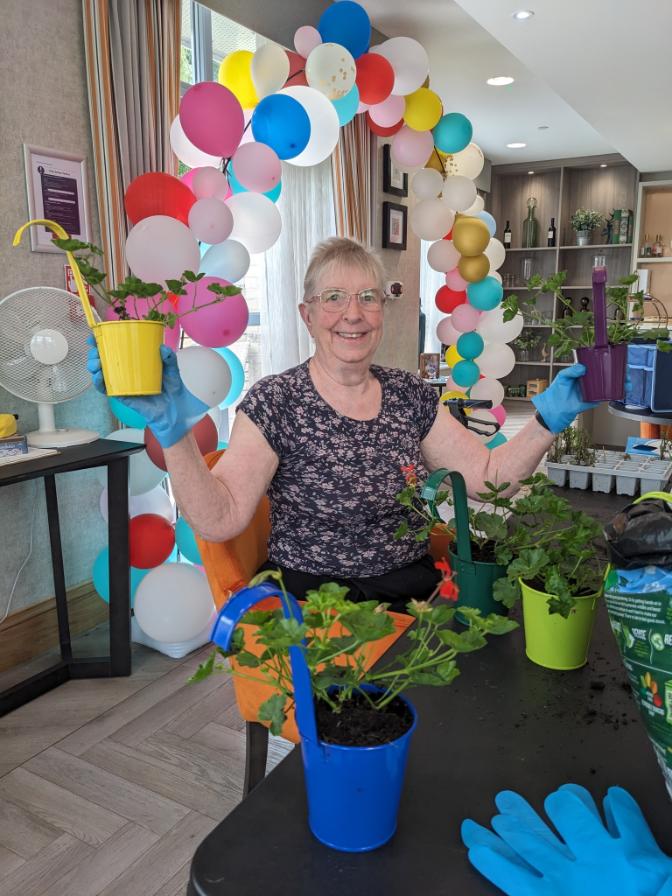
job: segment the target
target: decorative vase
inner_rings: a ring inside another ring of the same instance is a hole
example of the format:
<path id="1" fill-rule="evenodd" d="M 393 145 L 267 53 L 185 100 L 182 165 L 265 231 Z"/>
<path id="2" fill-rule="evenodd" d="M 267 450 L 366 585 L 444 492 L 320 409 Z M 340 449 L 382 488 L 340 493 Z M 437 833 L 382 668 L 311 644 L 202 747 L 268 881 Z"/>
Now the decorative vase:
<path id="1" fill-rule="evenodd" d="M 527 217 L 524 221 L 522 227 L 522 248 L 535 248 L 538 244 L 538 235 L 539 227 L 538 222 L 535 216 L 535 210 L 537 203 L 536 197 L 530 197 L 527 201 L 528 213 Z"/>
<path id="2" fill-rule="evenodd" d="M 590 242 L 590 230 L 576 230 L 576 246 L 588 246 Z"/>
<path id="3" fill-rule="evenodd" d="M 519 356 L 518 360 L 522 362 L 526 362 L 530 360 L 529 356 L 531 351 L 527 348 L 521 348 L 519 351 Z"/>

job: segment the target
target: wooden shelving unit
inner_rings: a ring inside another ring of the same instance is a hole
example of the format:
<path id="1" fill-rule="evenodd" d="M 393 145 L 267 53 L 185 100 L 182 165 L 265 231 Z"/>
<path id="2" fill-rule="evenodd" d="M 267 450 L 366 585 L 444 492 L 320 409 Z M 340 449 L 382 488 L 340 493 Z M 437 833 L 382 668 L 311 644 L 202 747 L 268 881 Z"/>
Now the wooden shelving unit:
<path id="1" fill-rule="evenodd" d="M 632 254 L 633 269 L 640 271 L 648 271 L 648 287 L 644 290 L 661 302 L 670 320 L 672 320 L 672 247 L 672 179 L 659 181 L 644 181 L 639 184 L 637 209 L 633 239 Z M 646 233 L 653 240 L 656 234 L 663 234 L 664 257 L 641 257 L 641 251 Z M 652 305 L 645 304 L 644 309 L 645 319 L 658 323 L 658 314 Z M 665 325 L 665 319 L 659 322 Z M 641 286 L 645 285 L 641 279 Z"/>
<path id="2" fill-rule="evenodd" d="M 522 298 L 526 290 L 523 271 L 526 260 L 533 273 L 547 277 L 560 271 L 567 271 L 567 279 L 563 291 L 571 297 L 574 307 L 579 311 L 581 297 L 592 299 L 591 274 L 596 254 L 605 257 L 610 286 L 633 270 L 641 238 L 633 235 L 633 243 L 604 244 L 601 230 L 592 231 L 594 242 L 584 247 L 577 246 L 569 223 L 572 214 L 579 207 L 596 209 L 608 218 L 614 208 L 626 208 L 636 212 L 638 193 L 638 172 L 619 155 L 610 156 L 493 166 L 491 191 L 488 200 L 488 208 L 498 223 L 498 238 L 502 240 L 507 219 L 512 230 L 512 245 L 500 270 L 502 276 L 510 274 L 516 285 L 505 287 L 505 294 L 516 293 Z M 538 368 L 538 375 L 552 380 L 558 371 L 572 362 L 555 358 L 552 348 L 548 347 L 548 360 L 519 361 L 511 374 L 502 379 L 504 385 L 521 385 L 534 376 L 534 367 Z M 522 248 L 522 224 L 527 215 L 527 200 L 531 195 L 538 199 L 535 215 L 539 223 L 539 247 Z M 558 312 L 552 296 L 541 296 L 536 306 L 550 323 Z M 545 246 L 550 219 L 555 218 L 557 247 Z M 549 325 L 527 324 L 523 330 L 548 329 Z M 672 180 L 666 184 L 672 204 Z M 530 400 L 506 396 L 508 400 Z M 637 216 L 633 230 L 637 234 Z M 672 256 L 661 261 L 672 261 Z M 672 276 L 672 267 L 666 270 Z"/>

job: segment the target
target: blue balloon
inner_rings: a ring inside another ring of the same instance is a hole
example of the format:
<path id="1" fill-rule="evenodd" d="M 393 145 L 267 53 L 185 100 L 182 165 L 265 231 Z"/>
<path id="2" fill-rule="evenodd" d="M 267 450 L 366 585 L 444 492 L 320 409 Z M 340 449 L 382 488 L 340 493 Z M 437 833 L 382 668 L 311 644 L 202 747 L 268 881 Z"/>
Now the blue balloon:
<path id="1" fill-rule="evenodd" d="M 251 121 L 252 130 L 255 140 L 273 148 L 280 159 L 290 159 L 301 153 L 309 142 L 311 130 L 310 118 L 303 107 L 295 98 L 282 94 L 271 94 L 261 100 L 254 110 Z"/>
<path id="2" fill-rule="evenodd" d="M 494 309 L 501 302 L 503 295 L 503 288 L 501 283 L 495 278 L 487 275 L 484 279 L 473 283 L 469 283 L 466 290 L 469 303 L 474 307 L 481 311 L 489 311 Z"/>
<path id="3" fill-rule="evenodd" d="M 490 441 L 486 443 L 486 447 L 491 450 L 501 445 L 506 443 L 508 440 L 506 436 L 499 430 Z"/>
<path id="4" fill-rule="evenodd" d="M 201 564 L 202 560 L 193 530 L 186 521 L 184 517 L 180 517 L 177 521 L 175 528 L 175 537 L 176 545 L 180 553 L 190 562 L 194 564 Z"/>
<path id="5" fill-rule="evenodd" d="M 110 598 L 109 589 L 109 548 L 106 547 L 99 553 L 94 562 L 92 572 L 92 577 L 94 588 L 101 598 L 108 604 Z M 140 582 L 150 570 L 130 567 L 130 584 L 131 606 L 133 608 L 135 593 Z"/>
<path id="6" fill-rule="evenodd" d="M 217 445 L 217 450 L 224 450 L 228 448 L 228 442 L 224 441 L 219 441 Z"/>
<path id="7" fill-rule="evenodd" d="M 120 422 L 131 428 L 142 429 L 146 428 L 147 422 L 145 418 L 138 412 L 128 407 L 117 398 L 109 396 L 108 401 L 112 412 Z"/>
<path id="8" fill-rule="evenodd" d="M 338 115 L 340 125 L 343 126 L 349 123 L 356 115 L 360 99 L 359 90 L 356 83 L 349 92 L 343 97 L 332 101 Z"/>
<path id="9" fill-rule="evenodd" d="M 242 185 L 236 177 L 232 167 L 227 170 L 227 178 L 232 191 L 235 194 L 250 191 L 246 187 Z M 271 190 L 263 194 L 274 202 L 277 202 L 282 190 L 282 185 L 279 181 L 278 184 Z"/>
<path id="10" fill-rule="evenodd" d="M 231 376 L 231 386 L 225 398 L 219 405 L 220 408 L 227 408 L 233 404 L 239 397 L 243 390 L 245 381 L 245 374 L 243 366 L 236 354 L 232 350 L 227 347 L 222 347 L 214 350 L 224 358 L 228 365 Z"/>
<path id="11" fill-rule="evenodd" d="M 451 377 L 456 384 L 464 388 L 468 388 L 478 381 L 480 373 L 479 367 L 474 361 L 465 359 L 458 362 L 451 370 Z"/>
<path id="12" fill-rule="evenodd" d="M 492 214 L 484 210 L 477 213 L 474 217 L 478 218 L 484 222 L 488 228 L 491 237 L 494 237 L 496 233 L 496 221 L 492 215 Z"/>
<path id="13" fill-rule="evenodd" d="M 446 153 L 457 153 L 466 148 L 471 141 L 473 133 L 473 128 L 470 121 L 462 113 L 448 113 L 442 117 L 433 130 L 434 142 L 437 148 Z"/>
<path id="14" fill-rule="evenodd" d="M 368 14 L 364 8 L 351 0 L 340 0 L 340 2 L 334 3 L 325 10 L 320 18 L 317 28 L 322 38 L 323 43 L 332 42 L 344 46 L 355 59 L 366 52 L 369 47 L 371 36 L 371 24 Z"/>
<path id="15" fill-rule="evenodd" d="M 462 357 L 467 360 L 472 360 L 479 356 L 482 352 L 484 347 L 484 339 L 475 331 L 464 333 L 458 338 L 456 345 L 457 350 Z"/>

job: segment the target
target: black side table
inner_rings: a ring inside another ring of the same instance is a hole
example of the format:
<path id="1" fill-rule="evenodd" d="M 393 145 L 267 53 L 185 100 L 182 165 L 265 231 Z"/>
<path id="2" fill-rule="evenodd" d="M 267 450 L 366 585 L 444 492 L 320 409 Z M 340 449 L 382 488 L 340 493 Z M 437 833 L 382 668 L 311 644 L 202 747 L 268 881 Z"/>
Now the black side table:
<path id="1" fill-rule="evenodd" d="M 0 487 L 39 478 L 44 478 L 61 660 L 0 693 L 0 717 L 72 678 L 89 678 L 131 675 L 129 555 L 128 528 L 128 484 L 129 456 L 144 449 L 144 445 L 101 439 L 89 444 L 61 449 L 58 454 L 0 466 Z M 104 465 L 107 469 L 108 504 L 110 653 L 109 657 L 74 658 L 72 653 L 55 474 L 79 471 Z"/>

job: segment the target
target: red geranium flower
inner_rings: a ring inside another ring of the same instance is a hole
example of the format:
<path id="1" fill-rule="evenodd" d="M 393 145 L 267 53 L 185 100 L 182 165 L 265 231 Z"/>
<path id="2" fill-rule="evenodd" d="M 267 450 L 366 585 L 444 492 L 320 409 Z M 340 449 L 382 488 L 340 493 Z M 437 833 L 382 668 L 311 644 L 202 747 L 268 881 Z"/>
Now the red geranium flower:
<path id="1" fill-rule="evenodd" d="M 459 596 L 459 588 L 453 580 L 454 574 L 447 558 L 444 557 L 434 563 L 436 569 L 442 573 L 442 579 L 438 590 L 439 596 L 449 600 L 456 601 Z"/>
<path id="2" fill-rule="evenodd" d="M 415 464 L 410 464 L 406 465 L 402 465 L 400 469 L 405 478 L 406 484 L 410 486 L 415 486 L 417 483 L 417 476 Z"/>

